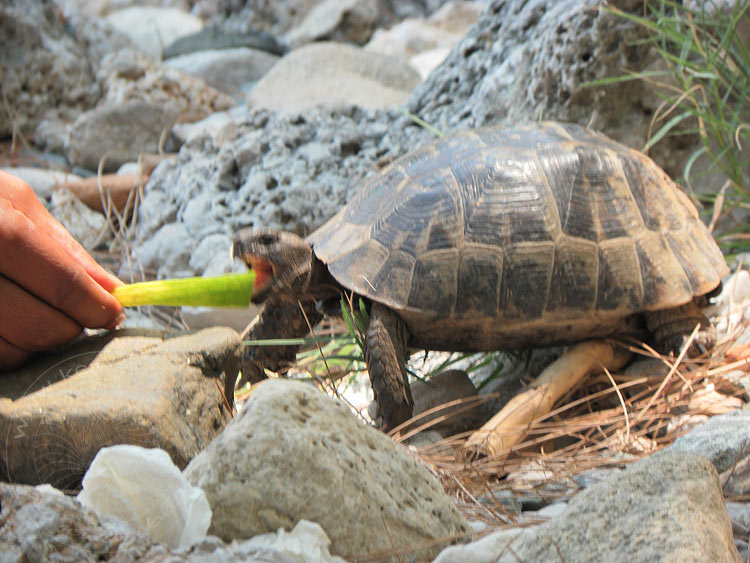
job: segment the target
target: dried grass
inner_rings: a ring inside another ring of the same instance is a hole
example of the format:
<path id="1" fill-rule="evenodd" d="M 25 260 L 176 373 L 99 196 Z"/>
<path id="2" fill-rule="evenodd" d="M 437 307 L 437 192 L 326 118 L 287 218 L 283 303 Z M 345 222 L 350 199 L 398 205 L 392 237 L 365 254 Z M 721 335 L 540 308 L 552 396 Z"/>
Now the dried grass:
<path id="1" fill-rule="evenodd" d="M 548 500 L 573 494 L 581 487 L 573 477 L 592 469 L 621 466 L 651 454 L 667 446 L 697 423 L 712 415 L 720 414 L 741 408 L 745 401 L 745 390 L 735 383 L 738 376 L 750 371 L 750 358 L 729 361 L 725 358 L 733 340 L 730 334 L 718 344 L 709 357 L 675 359 L 660 355 L 646 345 L 628 345 L 635 354 L 659 360 L 669 368 L 666 375 L 654 361 L 654 368 L 645 374 L 630 374 L 627 369 L 615 374 L 606 373 L 590 378 L 568 394 L 553 411 L 534 420 L 527 429 L 527 436 L 522 443 L 496 456 L 472 458 L 465 455 L 465 445 L 470 433 L 459 434 L 416 450 L 416 455 L 429 466 L 462 511 L 468 518 L 484 521 L 492 527 L 523 524 L 496 499 L 497 495 L 522 496 L 536 494 Z M 410 420 L 399 432 L 402 439 L 412 435 Z M 466 408 L 473 408 L 472 400 L 467 400 Z"/>

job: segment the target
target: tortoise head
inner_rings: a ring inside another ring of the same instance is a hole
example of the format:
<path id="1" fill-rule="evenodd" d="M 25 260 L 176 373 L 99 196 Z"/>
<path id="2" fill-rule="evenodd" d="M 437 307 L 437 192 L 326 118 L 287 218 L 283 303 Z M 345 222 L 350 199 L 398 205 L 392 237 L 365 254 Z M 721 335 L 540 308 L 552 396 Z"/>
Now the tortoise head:
<path id="1" fill-rule="evenodd" d="M 249 228 L 238 231 L 235 236 L 232 252 L 233 256 L 239 258 L 256 272 L 252 301 L 256 303 L 263 301 L 272 294 L 285 294 L 290 297 L 298 298 L 306 293 L 312 275 L 314 259 L 312 246 L 302 238 L 292 233 L 270 229 Z"/>

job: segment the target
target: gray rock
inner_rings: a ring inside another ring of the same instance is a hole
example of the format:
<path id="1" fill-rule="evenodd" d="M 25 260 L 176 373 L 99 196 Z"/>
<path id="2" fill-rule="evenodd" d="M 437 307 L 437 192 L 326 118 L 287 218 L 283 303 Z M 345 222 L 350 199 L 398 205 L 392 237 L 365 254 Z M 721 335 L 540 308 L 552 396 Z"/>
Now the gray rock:
<path id="1" fill-rule="evenodd" d="M 180 9 L 151 6 L 133 6 L 109 14 L 105 19 L 112 26 L 129 37 L 132 43 L 155 60 L 160 60 L 163 48 L 173 42 L 180 37 L 199 31 L 202 27 L 202 20 Z"/>
<path id="2" fill-rule="evenodd" d="M 137 159 L 139 154 L 149 152 L 158 152 L 160 138 L 164 129 L 172 126 L 179 113 L 179 109 L 174 106 L 138 100 L 133 100 L 119 104 L 106 105 L 89 111 L 83 114 L 73 123 L 67 156 L 71 164 L 91 170 L 97 170 L 100 160 L 106 156 L 104 171 L 113 171 L 126 162 Z"/>
<path id="3" fill-rule="evenodd" d="M 174 126 L 172 130 L 174 137 L 178 139 L 181 145 L 192 141 L 201 142 L 199 138 L 205 136 L 209 136 L 214 147 L 219 147 L 235 138 L 237 134 L 237 129 L 231 109 L 230 111 L 219 112 L 213 113 L 204 119 L 191 123 L 179 123 Z"/>
<path id="4" fill-rule="evenodd" d="M 448 57 L 412 95 L 407 103 L 407 110 L 444 131 L 488 125 L 544 120 L 556 120 L 588 124 L 628 146 L 639 148 L 645 145 L 652 116 L 663 99 L 645 82 L 636 80 L 602 87 L 586 87 L 587 82 L 622 75 L 625 68 L 635 72 L 659 68 L 660 58 L 643 40 L 647 33 L 643 27 L 601 9 L 602 0 L 567 0 L 551 3 L 541 0 L 494 0 L 483 13 L 478 23 L 454 49 Z M 699 145 L 682 136 L 667 138 L 651 149 L 650 156 L 673 177 L 681 176 L 684 162 Z M 621 0 L 616 3 L 619 8 L 641 13 L 642 3 L 629 0 Z"/>
<path id="5" fill-rule="evenodd" d="M 248 31 L 262 30 L 275 36 L 279 37 L 300 23 L 313 7 L 323 0 L 289 0 L 281 3 L 276 0 L 257 0 L 250 4 L 228 0 L 199 0 L 194 4 L 193 13 L 204 19 L 207 23 L 207 27 L 215 27 L 229 33 L 242 33 Z"/>
<path id="6" fill-rule="evenodd" d="M 317 41 L 333 41 L 347 43 L 363 44 L 367 42 L 375 30 L 380 20 L 378 0 L 323 0 L 309 11 L 302 21 L 286 35 L 285 39 L 292 48 Z"/>
<path id="7" fill-rule="evenodd" d="M 231 247 L 231 238 L 224 234 L 208 234 L 194 247 L 187 242 L 191 238 L 185 223 L 173 223 L 165 225 L 140 247 L 135 256 L 139 268 L 156 272 L 158 278 L 179 277 L 189 277 L 196 272 L 210 276 L 233 271 L 233 263 L 230 257 Z M 199 203 L 191 207 L 197 215 Z M 208 214 L 206 218 L 210 220 L 212 215 Z"/>
<path id="8" fill-rule="evenodd" d="M 387 56 L 366 51 L 349 45 L 321 42 L 296 49 L 280 60 L 248 94 L 248 106 L 294 112 L 317 106 L 334 107 L 351 104 L 370 109 L 398 105 L 405 101 L 409 94 L 420 82 L 419 74 L 407 64 Z"/>
<path id="9" fill-rule="evenodd" d="M 716 471 L 705 458 L 687 453 L 670 452 L 658 454 L 635 463 L 606 481 L 592 486 L 572 499 L 564 513 L 543 524 L 530 529 L 498 532 L 466 546 L 446 548 L 435 562 L 460 561 L 468 563 L 534 561 L 618 562 L 645 561 L 681 561 L 688 562 L 723 561 L 740 561 L 732 536 L 731 526 L 723 500 Z"/>
<path id="10" fill-rule="evenodd" d="M 189 265 L 192 269 L 206 273 L 206 275 L 218 275 L 232 271 L 233 262 L 231 256 L 232 240 L 229 236 L 222 234 L 216 234 L 205 237 L 191 253 Z"/>
<path id="11" fill-rule="evenodd" d="M 422 77 L 426 78 L 437 65 L 444 60 L 452 48 L 478 20 L 483 5 L 478 2 L 462 1 L 456 2 L 450 1 L 428 19 L 409 18 L 388 29 L 378 29 L 364 48 L 371 51 L 386 54 L 407 61 L 416 68 L 414 61 L 416 56 L 430 51 L 433 53 L 430 66 L 419 70 Z"/>
<path id="12" fill-rule="evenodd" d="M 5 106 L 0 113 L 0 138 L 10 137 L 15 126 L 24 134 L 31 134 L 39 121 L 45 116 L 63 119 L 73 119 L 82 111 L 94 106 L 101 95 L 100 90 L 86 56 L 86 50 L 67 33 L 54 4 L 37 0 L 10 0 L 0 3 L 0 34 L 3 38 L 3 45 L 0 51 L 0 67 L 3 71 L 1 91 Z"/>
<path id="13" fill-rule="evenodd" d="M 225 31 L 240 32 L 255 30 L 263 30 L 276 36 L 280 36 L 299 26 L 312 10 L 327 0 L 288 0 L 281 2 L 274 0 L 255 0 L 251 3 L 228 0 L 196 0 L 191 12 L 207 21 L 208 25 L 219 27 Z M 409 17 L 424 17 L 434 13 L 446 0 L 380 0 L 376 27 L 387 27 L 400 20 Z"/>
<path id="14" fill-rule="evenodd" d="M 191 483 L 202 488 L 208 497 L 213 513 L 212 527 L 209 531 L 227 540 L 244 538 L 282 528 L 290 529 L 301 519 L 319 523 L 332 541 L 331 552 L 344 557 L 413 549 L 425 542 L 468 532 L 468 525 L 434 478 L 401 447 L 373 428 L 364 425 L 343 405 L 304 383 L 272 378 L 258 385 L 240 413 L 217 439 L 186 467 L 185 474 Z"/>
<path id="15" fill-rule="evenodd" d="M 180 70 L 197 78 L 201 79 L 214 88 L 232 95 L 237 95 L 246 89 L 248 84 L 259 80 L 277 63 L 279 57 L 257 49 L 240 48 L 206 51 L 200 51 L 172 58 L 165 62 L 166 66 Z"/>
<path id="16" fill-rule="evenodd" d="M 16 372 L 3 375 L 3 397 L 0 401 L 0 435 L 5 436 L 0 458 L 2 474 L 11 481 L 31 484 L 50 483 L 61 488 L 75 488 L 98 450 L 105 446 L 124 443 L 163 448 L 181 468 L 213 439 L 230 417 L 226 405 L 233 402 L 233 389 L 239 366 L 239 336 L 231 329 L 215 328 L 188 335 L 180 335 L 139 331 L 118 331 L 83 339 L 61 352 L 42 357 Z"/>
<path id="17" fill-rule="evenodd" d="M 0 87 L 5 106 L 0 115 L 0 137 L 9 137 L 14 127 L 31 138 L 36 145 L 57 151 L 61 145 L 59 138 L 51 139 L 47 136 L 54 132 L 55 137 L 65 137 L 63 125 L 72 121 L 82 112 L 95 106 L 103 92 L 96 75 L 100 61 L 109 53 L 132 47 L 127 38 L 99 19 L 89 17 L 70 6 L 66 7 L 64 15 L 55 4 L 41 0 L 10 0 L 0 3 L 0 32 L 3 38 L 3 47 L 0 51 L 0 66 L 3 70 L 2 83 Z M 36 126 L 43 123 L 45 127 L 35 135 Z"/>
<path id="18" fill-rule="evenodd" d="M 133 262 L 158 268 L 161 276 L 203 274 L 201 270 L 192 270 L 182 258 L 175 264 L 176 270 L 166 266 L 169 256 L 153 260 L 161 243 L 147 242 L 166 224 L 181 230 L 175 251 L 189 255 L 202 239 L 211 234 L 221 233 L 231 237 L 238 228 L 255 225 L 287 229 L 302 234 L 311 232 L 337 211 L 366 178 L 375 172 L 373 164 L 380 159 L 388 160 L 433 137 L 431 133 L 415 125 L 396 112 L 370 111 L 350 107 L 337 113 L 321 109 L 311 109 L 300 115 L 280 115 L 268 112 L 247 112 L 244 116 L 235 114 L 236 138 L 217 147 L 211 138 L 199 137 L 182 147 L 178 160 L 163 163 L 152 172 L 138 219 L 137 241 L 133 245 Z M 194 213 L 200 205 L 204 213 Z"/>
<path id="19" fill-rule="evenodd" d="M 416 416 L 426 411 L 455 400 L 468 398 L 477 395 L 476 389 L 465 371 L 458 369 L 452 369 L 437 374 L 424 381 L 413 381 L 410 386 L 414 404 L 413 415 Z M 435 423 L 431 429 L 453 433 L 466 430 L 473 420 L 475 413 L 471 411 L 462 413 L 456 412 L 461 409 L 461 404 L 441 410 L 420 420 L 418 424 L 424 424 L 445 417 L 444 421 Z"/>
<path id="20" fill-rule="evenodd" d="M 53 192 L 50 202 L 49 210 L 52 216 L 60 222 L 84 248 L 91 251 L 113 239 L 113 234 L 103 214 L 92 210 L 77 198 L 74 194 L 67 190 L 62 189 Z"/>
<path id="21" fill-rule="evenodd" d="M 256 306 L 252 306 L 248 309 L 233 308 L 185 307 L 181 307 L 181 319 L 190 329 L 194 330 L 218 326 L 223 326 L 230 327 L 240 332 L 246 328 L 250 320 L 258 314 L 259 310 Z"/>
<path id="22" fill-rule="evenodd" d="M 747 561 L 748 555 L 748 538 L 750 538 L 750 504 L 746 502 L 726 502 L 727 511 L 731 521 L 736 545 L 742 561 Z"/>
<path id="23" fill-rule="evenodd" d="M 104 97 L 100 105 L 120 105 L 137 99 L 156 105 L 162 105 L 180 110 L 184 121 L 195 120 L 217 111 L 225 110 L 234 106 L 235 102 L 231 97 L 208 86 L 201 80 L 188 75 L 179 70 L 167 67 L 152 60 L 144 54 L 132 49 L 125 49 L 109 55 L 101 61 L 96 77 L 102 85 Z"/>
<path id="24" fill-rule="evenodd" d="M 123 522 L 103 522 L 91 511 L 82 507 L 78 501 L 52 489 L 45 489 L 0 483 L 0 520 L 3 524 L 0 530 L 0 558 L 3 562 L 16 561 L 42 562 L 47 561 L 71 562 L 105 560 L 140 561 L 149 551 L 153 554 L 165 552 L 146 535 L 134 532 Z"/>
<path id="25" fill-rule="evenodd" d="M 750 410 L 739 410 L 726 414 L 712 417 L 706 422 L 694 428 L 687 434 L 679 437 L 667 450 L 679 452 L 689 452 L 706 457 L 713 463 L 719 473 L 723 473 L 750 455 Z"/>
<path id="26" fill-rule="evenodd" d="M 453 51 L 445 63 L 410 97 L 408 109 L 443 130 L 542 118 L 588 122 L 595 108 L 600 114 L 614 116 L 616 108 L 606 107 L 615 100 L 595 100 L 597 89 L 583 89 L 580 85 L 586 81 L 615 75 L 632 59 L 645 56 L 647 48 L 633 49 L 628 41 L 642 37 L 638 27 L 598 9 L 599 1 L 566 0 L 552 4 L 538 0 L 512 0 L 508 2 L 495 0 L 484 12 L 476 25 Z M 617 85 L 620 92 L 630 87 Z M 521 112 L 512 114 L 511 109 Z"/>
<path id="27" fill-rule="evenodd" d="M 165 48 L 163 54 L 164 59 L 186 55 L 199 51 L 245 48 L 263 51 L 278 56 L 283 55 L 287 49 L 273 36 L 265 32 L 252 30 L 242 33 L 227 33 L 215 27 L 210 27 L 179 38 Z"/>

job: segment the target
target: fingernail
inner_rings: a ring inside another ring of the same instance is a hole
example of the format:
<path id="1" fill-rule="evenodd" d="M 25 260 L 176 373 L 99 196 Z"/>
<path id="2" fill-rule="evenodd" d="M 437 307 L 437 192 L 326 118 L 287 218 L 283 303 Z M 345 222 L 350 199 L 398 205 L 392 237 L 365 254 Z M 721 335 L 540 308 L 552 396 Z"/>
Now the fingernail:
<path id="1" fill-rule="evenodd" d="M 127 315 L 123 312 L 121 312 L 112 323 L 106 327 L 109 330 L 113 330 L 119 326 L 125 319 Z"/>

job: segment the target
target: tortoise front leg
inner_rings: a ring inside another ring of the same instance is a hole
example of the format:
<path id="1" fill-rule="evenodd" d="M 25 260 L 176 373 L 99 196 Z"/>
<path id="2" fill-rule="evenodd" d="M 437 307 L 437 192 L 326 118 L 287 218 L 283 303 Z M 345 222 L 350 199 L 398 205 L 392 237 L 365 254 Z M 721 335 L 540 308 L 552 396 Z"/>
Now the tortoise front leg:
<path id="1" fill-rule="evenodd" d="M 406 356 L 407 327 L 401 318 L 387 307 L 374 302 L 370 314 L 370 320 L 365 341 L 365 358 L 376 405 L 375 423 L 386 432 L 412 417 L 413 402 L 405 368 Z"/>
<path id="2" fill-rule="evenodd" d="M 294 365 L 299 347 L 295 345 L 283 346 L 262 346 L 244 345 L 244 341 L 303 337 L 321 320 L 322 315 L 316 311 L 314 302 L 301 302 L 307 317 L 307 321 L 297 300 L 268 299 L 263 310 L 243 332 L 241 336 L 243 341 L 242 362 L 242 381 L 256 383 L 266 378 L 265 369 L 277 372 Z"/>

